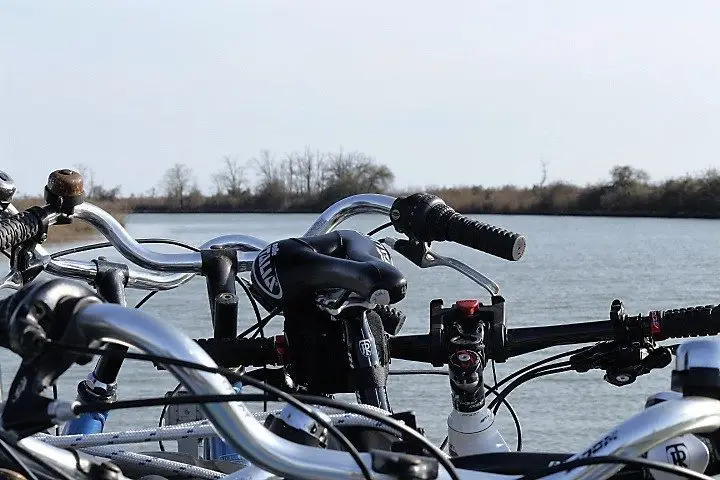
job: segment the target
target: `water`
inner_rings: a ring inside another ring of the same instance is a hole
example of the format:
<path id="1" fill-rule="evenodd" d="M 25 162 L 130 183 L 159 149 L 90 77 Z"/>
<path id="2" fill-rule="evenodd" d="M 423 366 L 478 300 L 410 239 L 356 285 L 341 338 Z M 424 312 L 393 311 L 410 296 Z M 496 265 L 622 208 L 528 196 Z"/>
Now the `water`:
<path id="1" fill-rule="evenodd" d="M 612 299 L 622 299 L 629 313 L 686 306 L 720 303 L 720 251 L 720 221 L 706 220 L 507 216 L 487 216 L 476 217 L 525 234 L 528 240 L 527 254 L 520 262 L 508 262 L 455 245 L 437 244 L 435 249 L 468 262 L 499 283 L 507 304 L 509 326 L 532 326 L 607 319 Z M 525 450 L 577 451 L 617 423 L 642 408 L 646 396 L 669 388 L 670 367 L 643 377 L 630 386 L 619 388 L 602 381 L 602 372 L 568 373 L 536 379 L 516 390 L 509 397 L 522 422 Z M 169 237 L 196 245 L 221 234 L 243 233 L 271 240 L 301 234 L 312 222 L 314 215 L 253 215 L 249 214 L 135 215 L 128 217 L 127 228 L 135 237 Z M 446 305 L 463 298 L 487 299 L 487 295 L 455 272 L 440 268 L 421 270 L 395 254 L 396 265 L 408 276 L 409 293 L 399 307 L 408 315 L 402 334 L 427 333 L 429 301 L 435 298 L 444 298 Z M 450 405 L 448 379 L 442 376 L 390 377 L 389 394 L 395 411 L 413 409 L 431 440 L 439 442 L 444 438 Z M 211 336 L 204 282 L 199 277 L 177 290 L 158 294 L 143 308 L 193 337 Z M 127 361 L 120 377 L 119 396 L 124 399 L 163 395 L 177 384 L 167 372 L 157 372 L 151 365 Z M 157 425 L 160 408 L 111 413 L 107 430 Z M 77 382 L 87 374 L 90 368 L 75 366 L 59 382 L 60 397 L 73 399 Z M 562 350 L 556 348 L 512 359 L 496 368 L 500 377 L 527 364 Z M 18 362 L 12 355 L 1 351 L 3 386 L 7 389 Z M 368 231 L 385 219 L 368 215 L 342 225 Z M 510 416 L 502 409 L 498 421 L 507 440 L 514 444 L 515 432 Z M 241 329 L 254 321 L 248 303 L 241 303 Z M 393 361 L 392 368 L 424 367 L 410 362 Z M 132 305 L 142 297 L 141 292 L 130 291 L 127 298 Z M 110 250 L 103 251 L 111 259 L 120 259 Z M 485 381 L 492 382 L 491 369 L 487 369 Z M 274 333 L 282 326 L 279 321 L 269 330 Z M 174 246 L 162 250 L 177 251 Z"/>

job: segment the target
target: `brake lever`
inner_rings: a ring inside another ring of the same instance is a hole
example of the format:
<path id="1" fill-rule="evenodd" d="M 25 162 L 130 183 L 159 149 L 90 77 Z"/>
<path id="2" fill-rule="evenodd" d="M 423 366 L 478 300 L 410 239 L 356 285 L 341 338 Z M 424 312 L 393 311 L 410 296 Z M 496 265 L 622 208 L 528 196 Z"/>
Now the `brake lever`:
<path id="1" fill-rule="evenodd" d="M 334 317 L 338 316 L 346 309 L 354 307 L 361 307 L 370 310 L 374 309 L 377 305 L 362 298 L 346 290 L 339 289 L 334 293 L 328 293 L 317 295 L 315 300 L 316 305 L 319 309 L 328 313 Z"/>
<path id="2" fill-rule="evenodd" d="M 457 271 L 485 289 L 492 295 L 498 295 L 500 291 L 499 285 L 489 278 L 466 264 L 452 257 L 448 257 L 440 255 L 433 251 L 427 244 L 419 243 L 414 243 L 407 240 L 388 237 L 381 240 L 406 258 L 421 268 L 427 268 L 441 266 L 445 266 Z"/>
<path id="3" fill-rule="evenodd" d="M 23 287 L 23 281 L 21 273 L 12 269 L 11 271 L 6 274 L 0 282 L 0 289 L 9 289 L 18 290 Z"/>
<path id="4" fill-rule="evenodd" d="M 650 345 L 634 345 L 626 344 L 615 341 L 602 342 L 592 346 L 583 351 L 571 356 L 569 360 L 572 369 L 579 373 L 583 373 L 597 369 L 605 371 L 604 380 L 615 386 L 624 386 L 633 383 L 637 377 L 644 375 L 655 369 L 664 368 L 671 362 L 672 354 L 668 347 L 654 347 Z"/>

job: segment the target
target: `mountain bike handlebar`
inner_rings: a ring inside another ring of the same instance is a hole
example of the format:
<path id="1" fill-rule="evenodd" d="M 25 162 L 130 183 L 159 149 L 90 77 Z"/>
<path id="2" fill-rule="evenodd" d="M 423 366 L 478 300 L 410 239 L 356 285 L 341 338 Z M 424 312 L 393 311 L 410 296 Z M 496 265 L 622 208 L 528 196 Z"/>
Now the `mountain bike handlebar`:
<path id="1" fill-rule="evenodd" d="M 621 340 L 622 333 L 613 321 L 606 320 L 531 327 L 507 328 L 503 347 L 493 346 L 491 336 L 485 335 L 489 360 L 503 348 L 502 359 L 518 356 L 535 351 L 559 346 Z M 681 308 L 662 311 L 653 311 L 648 314 L 628 317 L 639 325 L 642 337 L 658 341 L 670 339 L 717 335 L 720 331 L 720 305 Z M 287 343 L 282 335 L 273 337 L 249 339 L 245 338 L 227 339 L 201 338 L 195 340 L 217 363 L 226 367 L 274 365 L 284 365 L 290 358 Z M 431 334 L 391 335 L 388 340 L 389 353 L 392 358 L 433 364 L 435 358 L 447 358 L 446 338 L 435 342 Z M 434 345 L 444 348 L 442 352 L 433 352 Z"/>
<path id="2" fill-rule="evenodd" d="M 171 272 L 176 276 L 130 271 L 128 286 L 141 289 L 162 290 L 176 287 L 203 270 L 202 256 L 198 253 L 160 253 L 141 245 L 106 211 L 84 200 L 81 177 L 68 169 L 51 173 L 46 190 L 46 198 L 50 203 L 44 207 L 34 207 L 20 213 L 10 205 L 4 205 L 5 217 L 0 219 L 0 249 L 7 249 L 34 239 L 42 241 L 49 226 L 60 216 L 82 220 L 92 225 L 127 259 L 141 267 L 158 272 Z M 395 229 L 418 242 L 451 241 L 509 260 L 517 260 L 524 254 L 525 240 L 521 235 L 472 220 L 459 214 L 437 197 L 430 194 L 417 194 L 399 198 L 377 194 L 362 194 L 345 198 L 328 207 L 302 236 L 306 237 L 327 233 L 352 216 L 368 213 L 388 214 Z M 32 250 L 49 272 L 61 276 L 91 280 L 97 271 L 92 263 L 50 259 L 41 247 L 35 246 Z M 243 245 L 247 251 L 237 251 L 238 272 L 249 271 L 256 256 L 255 252 L 265 247 L 268 242 L 252 237 L 242 237 L 236 244 Z M 218 243 L 207 242 L 204 247 L 216 247 Z"/>

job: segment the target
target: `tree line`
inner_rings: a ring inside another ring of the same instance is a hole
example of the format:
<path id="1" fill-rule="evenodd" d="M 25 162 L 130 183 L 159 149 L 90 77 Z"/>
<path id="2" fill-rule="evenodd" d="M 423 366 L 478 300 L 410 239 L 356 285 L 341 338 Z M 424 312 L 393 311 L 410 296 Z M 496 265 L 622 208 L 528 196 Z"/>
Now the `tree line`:
<path id="1" fill-rule="evenodd" d="M 232 156 L 223 157 L 210 177 L 213 192 L 204 193 L 199 189 L 197 174 L 188 165 L 176 164 L 168 169 L 158 186 L 143 195 L 134 195 L 121 199 L 119 186 L 108 188 L 92 183 L 92 173 L 82 166 L 75 166 L 85 177 L 89 199 L 116 202 L 122 200 L 127 210 L 137 212 L 319 212 L 337 200 L 358 193 L 384 193 L 395 195 L 410 193 L 393 187 L 394 174 L 386 165 L 378 163 L 372 156 L 361 152 L 325 152 L 307 148 L 279 156 L 268 150 L 261 151 L 258 156 L 245 161 Z M 547 183 L 547 164 L 543 163 L 541 182 L 531 187 L 506 186 L 498 187 L 469 186 L 451 187 L 428 187 L 424 190 L 438 195 L 457 210 L 465 213 L 655 216 L 720 218 L 720 171 L 711 168 L 699 174 L 653 182 L 646 171 L 623 165 L 614 166 L 609 173 L 609 178 L 590 185 L 581 186 L 560 181 Z"/>
<path id="2" fill-rule="evenodd" d="M 145 195 L 131 199 L 133 211 L 153 212 L 188 211 L 220 212 L 231 211 L 316 211 L 343 197 L 366 192 L 386 192 L 393 186 L 394 174 L 386 165 L 380 164 L 370 155 L 356 151 L 324 152 L 309 148 L 279 156 L 268 150 L 264 150 L 257 156 L 245 161 L 232 156 L 222 157 L 219 169 L 210 175 L 213 191 L 209 194 L 203 194 L 199 189 L 195 172 L 185 164 L 175 164 L 167 170 L 158 188 Z"/>
<path id="3" fill-rule="evenodd" d="M 547 184 L 542 183 L 529 188 L 506 186 L 498 188 L 484 188 L 479 186 L 428 189 L 462 212 L 512 214 L 574 215 L 639 216 L 720 218 L 720 172 L 712 167 L 699 174 L 674 178 L 652 183 L 647 171 L 620 164 L 611 169 L 608 180 L 585 186 L 580 186 L 560 181 Z"/>

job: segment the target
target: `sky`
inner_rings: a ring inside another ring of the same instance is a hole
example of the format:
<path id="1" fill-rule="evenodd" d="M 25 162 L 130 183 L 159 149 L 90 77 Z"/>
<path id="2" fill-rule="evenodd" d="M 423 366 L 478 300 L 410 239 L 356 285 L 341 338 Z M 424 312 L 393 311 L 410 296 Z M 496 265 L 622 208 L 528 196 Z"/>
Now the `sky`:
<path id="1" fill-rule="evenodd" d="M 145 192 L 158 185 L 166 169 L 178 162 L 192 167 L 200 187 L 210 192 L 212 173 L 220 169 L 223 155 L 249 159 L 265 148 L 280 154 L 305 148 L 364 151 L 392 169 L 398 186 L 536 184 L 541 178 L 541 160 L 547 163 L 548 181 L 562 180 L 582 184 L 606 180 L 613 165 L 629 165 L 647 170 L 653 180 L 696 173 L 720 163 L 720 1 L 679 2 L 666 0 L 602 1 L 555 0 L 430 2 L 424 0 L 341 2 L 311 0 L 263 1 L 116 0 L 104 2 L 4 0 L 0 14 L 0 168 L 14 177 L 22 194 L 40 193 L 51 170 L 83 163 L 91 167 L 97 183 L 121 186 L 124 194 Z"/>

